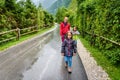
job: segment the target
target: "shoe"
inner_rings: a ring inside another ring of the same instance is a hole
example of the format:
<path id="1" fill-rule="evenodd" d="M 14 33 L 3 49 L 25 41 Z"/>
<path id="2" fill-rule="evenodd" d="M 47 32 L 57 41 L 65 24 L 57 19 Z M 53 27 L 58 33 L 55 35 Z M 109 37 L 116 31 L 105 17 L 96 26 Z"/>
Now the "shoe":
<path id="1" fill-rule="evenodd" d="M 68 68 L 68 73 L 72 73 L 72 69 L 70 68 Z"/>
<path id="2" fill-rule="evenodd" d="M 67 72 L 70 74 L 73 72 L 69 71 Z"/>

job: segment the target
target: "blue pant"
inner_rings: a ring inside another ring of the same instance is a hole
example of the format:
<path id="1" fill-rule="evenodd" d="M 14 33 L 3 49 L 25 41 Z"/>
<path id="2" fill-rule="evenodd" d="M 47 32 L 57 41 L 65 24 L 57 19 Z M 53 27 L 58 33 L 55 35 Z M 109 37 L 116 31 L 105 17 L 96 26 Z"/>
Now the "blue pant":
<path id="1" fill-rule="evenodd" d="M 64 56 L 64 61 L 67 63 L 68 67 L 72 67 L 72 56 Z"/>

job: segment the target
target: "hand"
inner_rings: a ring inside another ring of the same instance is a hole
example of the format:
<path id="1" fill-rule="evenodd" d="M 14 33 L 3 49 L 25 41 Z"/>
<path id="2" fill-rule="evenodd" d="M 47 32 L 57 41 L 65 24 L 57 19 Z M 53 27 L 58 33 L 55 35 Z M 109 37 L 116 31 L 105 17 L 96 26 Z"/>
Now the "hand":
<path id="1" fill-rule="evenodd" d="M 76 53 L 73 53 L 73 56 L 76 56 Z"/>
<path id="2" fill-rule="evenodd" d="M 62 56 L 64 56 L 64 53 L 61 53 Z"/>

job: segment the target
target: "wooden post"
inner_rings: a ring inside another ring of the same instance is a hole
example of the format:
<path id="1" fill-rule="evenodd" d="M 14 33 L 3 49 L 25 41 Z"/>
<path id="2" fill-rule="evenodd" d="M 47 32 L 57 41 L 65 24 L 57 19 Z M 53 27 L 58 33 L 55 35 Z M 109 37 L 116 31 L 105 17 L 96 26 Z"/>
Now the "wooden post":
<path id="1" fill-rule="evenodd" d="M 17 26 L 16 33 L 17 33 L 16 37 L 16 40 L 19 40 L 20 38 L 20 30 Z"/>

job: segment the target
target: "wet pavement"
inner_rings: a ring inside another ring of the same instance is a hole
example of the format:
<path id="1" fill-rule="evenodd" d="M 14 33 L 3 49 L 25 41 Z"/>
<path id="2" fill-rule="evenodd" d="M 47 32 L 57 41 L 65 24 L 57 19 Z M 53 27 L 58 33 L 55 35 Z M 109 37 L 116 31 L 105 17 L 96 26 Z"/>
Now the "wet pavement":
<path id="1" fill-rule="evenodd" d="M 73 57 L 73 61 L 72 72 L 71 74 L 68 73 L 66 68 L 64 66 L 63 56 L 61 56 L 60 52 L 61 44 L 58 28 L 52 35 L 52 37 L 50 34 L 50 38 L 48 38 L 45 42 L 41 42 L 44 41 L 43 38 L 39 40 L 39 42 L 34 43 L 34 46 L 29 48 L 24 52 L 21 51 L 19 54 L 15 53 L 10 54 L 6 54 L 6 56 L 3 56 L 2 60 L 0 57 L 0 80 L 88 80 L 83 66 L 81 61 L 78 55 Z"/>

